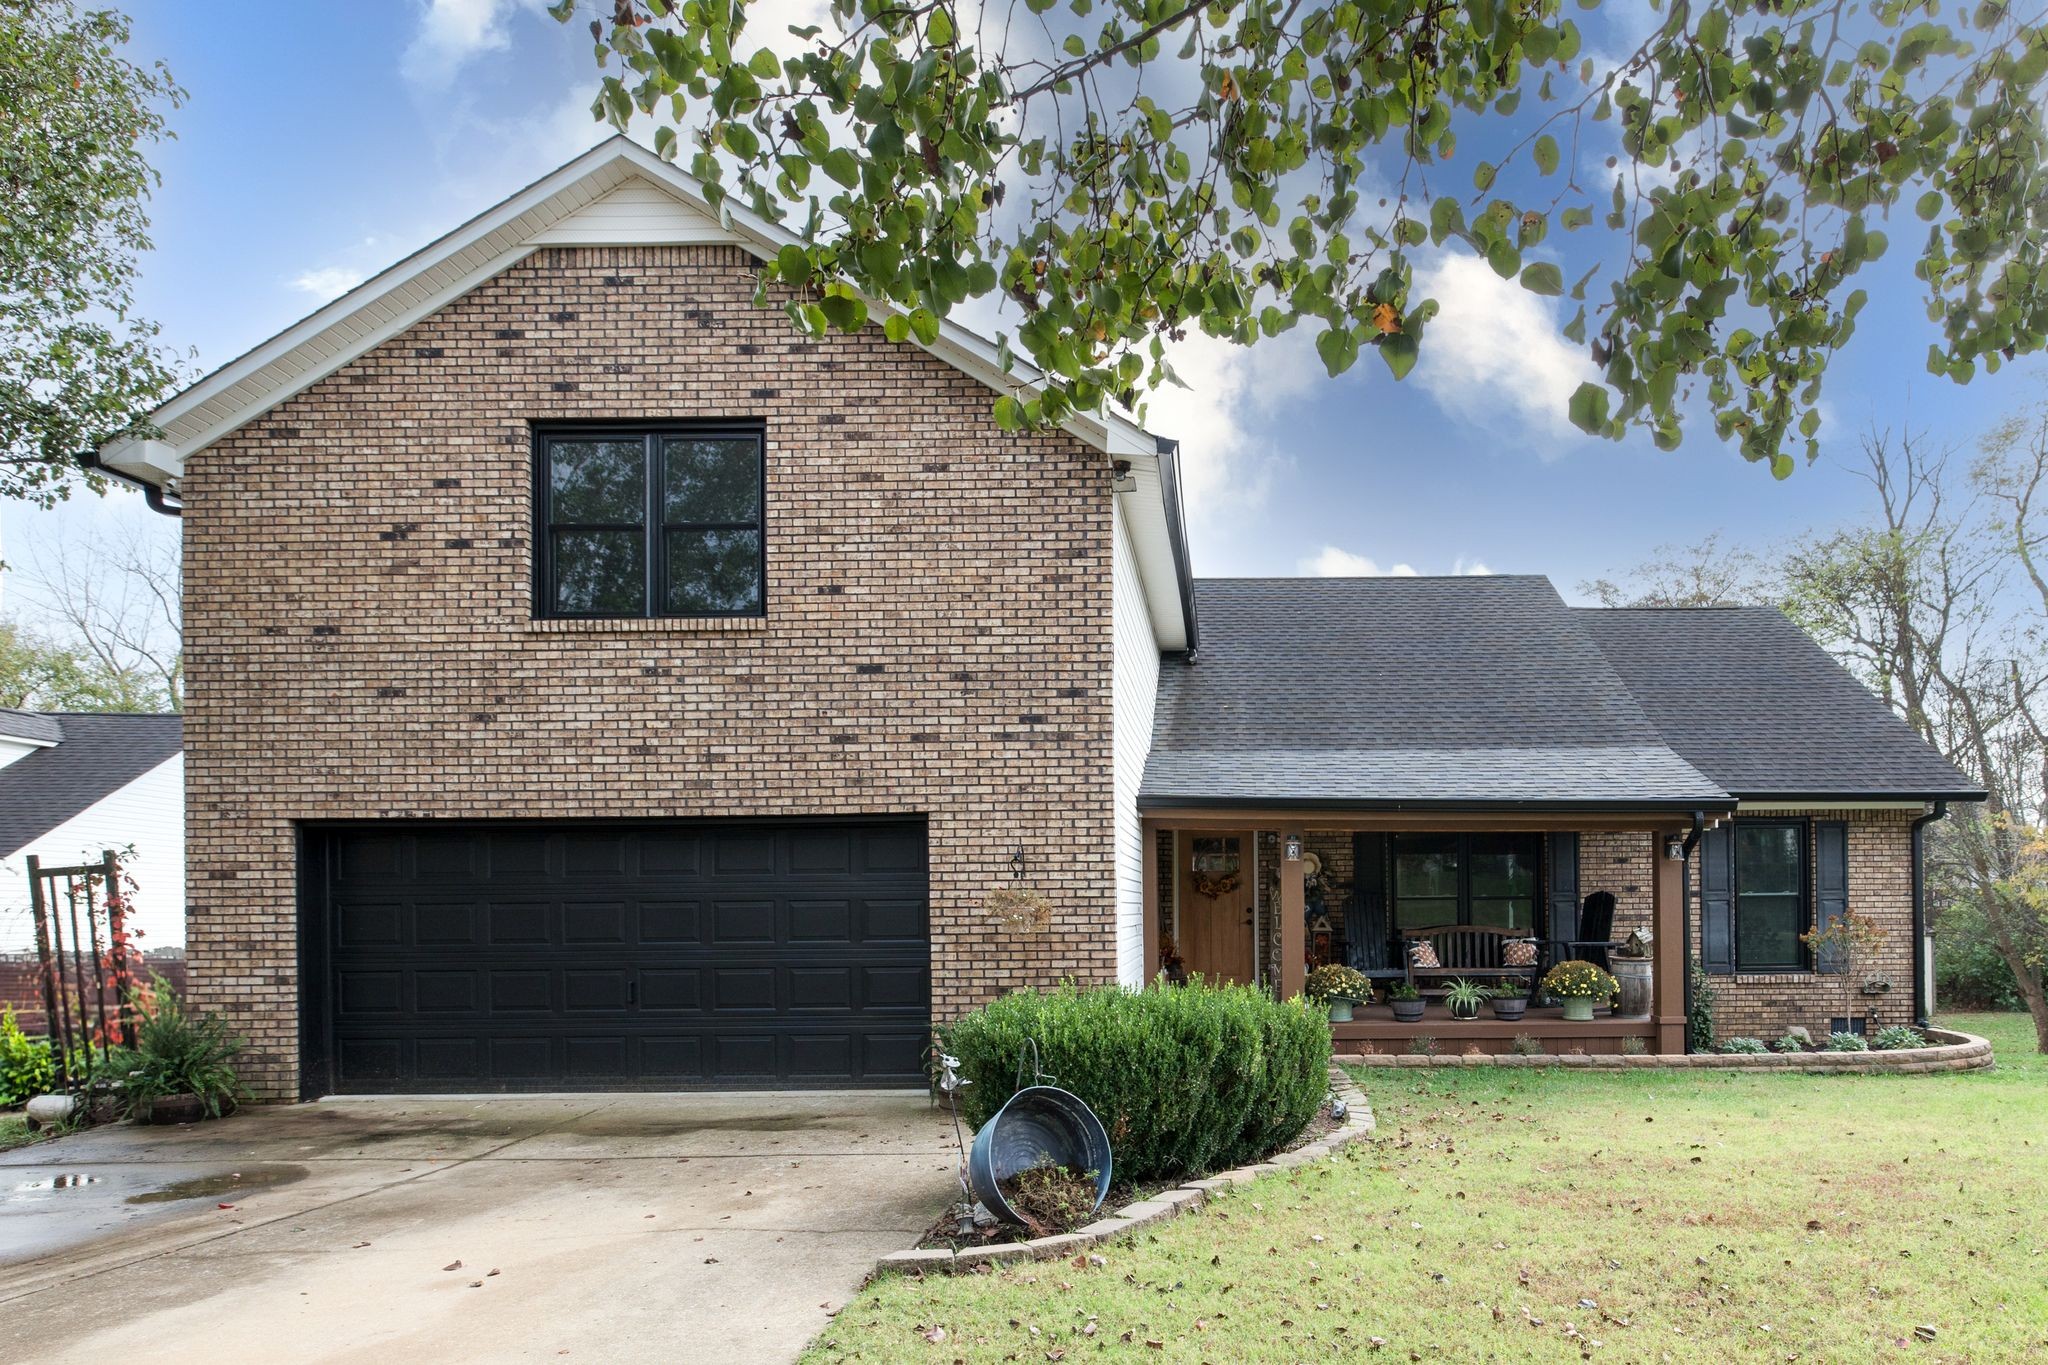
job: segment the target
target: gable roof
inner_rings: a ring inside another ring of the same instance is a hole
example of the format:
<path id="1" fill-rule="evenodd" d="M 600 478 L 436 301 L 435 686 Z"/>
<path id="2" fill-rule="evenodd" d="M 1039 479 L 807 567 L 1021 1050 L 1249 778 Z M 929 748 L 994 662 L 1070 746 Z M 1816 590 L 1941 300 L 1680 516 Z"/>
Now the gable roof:
<path id="1" fill-rule="evenodd" d="M 1534 576 L 1198 580 L 1193 587 L 1206 641 L 1198 658 L 1162 664 L 1153 742 L 1139 796 L 1145 806 L 1313 805 L 1328 808 L 1478 808 L 1727 809 L 1732 797 L 1672 749 L 1546 579 Z"/>
<path id="2" fill-rule="evenodd" d="M 1824 797 L 1929 800 L 1980 800 L 1985 795 L 1778 609 L 1766 607 L 1725 608 L 1579 609 L 1575 614 L 1673 749 L 1723 787 L 1746 800 Z"/>
<path id="3" fill-rule="evenodd" d="M 60 727 L 63 741 L 0 768 L 0 857 L 12 854 L 178 754 L 182 743 L 182 716 L 174 714 L 45 713 L 40 717 Z"/>
<path id="4" fill-rule="evenodd" d="M 767 261 L 797 236 L 731 201 L 713 209 L 695 178 L 624 136 L 613 136 L 189 386 L 150 414 L 159 436 L 113 440 L 96 453 L 99 464 L 124 477 L 175 493 L 186 458 L 337 370 L 541 248 L 565 245 L 731 244 Z M 1117 494 L 1125 510 L 1156 637 L 1163 651 L 1190 648 L 1194 625 L 1183 605 L 1186 555 L 1174 500 L 1175 468 L 1160 441 L 1124 416 L 1077 414 L 1062 425 L 1069 433 L 1131 467 L 1134 490 Z M 1034 393 L 1040 372 L 1018 361 L 1006 372 L 994 343 L 948 320 L 925 350 L 1000 393 Z M 899 309 L 887 302 L 867 299 L 875 324 Z"/>

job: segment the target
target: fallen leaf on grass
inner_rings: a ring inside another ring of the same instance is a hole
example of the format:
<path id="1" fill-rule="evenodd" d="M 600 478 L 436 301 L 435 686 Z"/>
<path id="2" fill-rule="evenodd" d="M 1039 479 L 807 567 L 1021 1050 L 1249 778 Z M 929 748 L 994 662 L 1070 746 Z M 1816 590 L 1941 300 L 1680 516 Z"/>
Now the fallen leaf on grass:
<path id="1" fill-rule="evenodd" d="M 459 1259 L 443 1267 L 444 1272 L 459 1270 L 463 1267 L 463 1262 Z"/>

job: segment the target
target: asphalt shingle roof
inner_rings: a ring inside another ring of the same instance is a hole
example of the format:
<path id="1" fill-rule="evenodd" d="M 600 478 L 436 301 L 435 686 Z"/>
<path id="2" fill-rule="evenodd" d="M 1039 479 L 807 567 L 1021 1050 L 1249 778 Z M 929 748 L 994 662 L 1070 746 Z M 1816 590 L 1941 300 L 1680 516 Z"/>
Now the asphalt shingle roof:
<path id="1" fill-rule="evenodd" d="M 1494 577 L 1198 580 L 1194 589 L 1204 644 L 1194 661 L 1163 661 L 1153 740 L 1140 798 L 1149 804 L 1317 803 L 1328 805 L 1728 805 L 1728 794 L 1672 750 L 1546 578 L 1531 576 Z"/>
<path id="2" fill-rule="evenodd" d="M 0 707 L 0 735 L 28 740 L 55 743 L 61 741 L 64 732 L 56 715 Z"/>
<path id="3" fill-rule="evenodd" d="M 1195 658 L 1162 661 L 1152 746 L 1139 796 L 1142 804 L 1162 805 L 1493 806 L 1726 808 L 1740 797 L 1832 796 L 1877 799 L 1973 798 L 1972 786 L 1782 614 L 1772 609 L 1594 610 L 1569 608 L 1542 576 L 1197 580 L 1194 590 L 1204 644 Z"/>
<path id="4" fill-rule="evenodd" d="M 1584 609 L 1574 612 L 1674 750 L 1731 792 L 1743 797 L 1836 795 L 1979 799 L 1983 793 L 1781 612 L 1768 606 L 1701 609 Z"/>
<path id="5" fill-rule="evenodd" d="M 0 856 L 10 855 L 177 754 L 182 745 L 182 717 L 175 714 L 45 713 L 61 729 L 61 742 L 0 768 Z"/>

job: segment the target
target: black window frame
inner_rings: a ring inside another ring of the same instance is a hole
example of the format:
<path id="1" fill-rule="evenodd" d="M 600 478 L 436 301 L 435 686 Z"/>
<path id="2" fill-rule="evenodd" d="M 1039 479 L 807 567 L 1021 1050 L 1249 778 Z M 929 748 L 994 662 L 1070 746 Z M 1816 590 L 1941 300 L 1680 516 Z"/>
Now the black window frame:
<path id="1" fill-rule="evenodd" d="M 768 542 L 766 532 L 766 434 L 763 422 L 739 420 L 539 423 L 532 427 L 533 612 L 536 619 L 583 620 L 673 620 L 755 618 L 766 616 Z M 552 489 L 551 442 L 574 440 L 622 440 L 640 439 L 643 449 L 643 519 L 639 527 L 612 526 L 608 529 L 638 529 L 642 537 L 642 610 L 636 613 L 560 611 L 554 608 L 554 533 L 558 529 L 607 529 L 594 523 L 565 523 L 558 528 L 551 517 Z M 666 522 L 664 439 L 750 439 L 756 445 L 754 518 L 751 522 Z M 666 611 L 668 585 L 667 537 L 671 531 L 752 531 L 759 539 L 753 608 L 737 611 Z"/>
<path id="2" fill-rule="evenodd" d="M 1816 863 L 1812 818 L 1800 816 L 1741 817 L 1731 823 L 1728 862 L 1729 892 L 1729 949 L 1732 975 L 1807 974 L 1815 970 L 1812 949 L 1803 936 L 1814 928 Z M 1742 891 L 1740 870 L 1741 862 L 1739 845 L 1735 842 L 1742 828 L 1790 827 L 1797 832 L 1800 864 L 1797 881 L 1799 900 L 1795 913 L 1797 960 L 1791 963 L 1747 964 L 1741 954 Z"/>
<path id="3" fill-rule="evenodd" d="M 1472 864 L 1474 839 L 1498 839 L 1529 840 L 1533 851 L 1530 937 L 1541 937 L 1548 933 L 1548 899 L 1546 893 L 1549 852 L 1541 832 L 1519 831 L 1449 831 L 1411 830 L 1388 832 L 1385 860 L 1387 923 L 1397 940 L 1404 932 L 1401 921 L 1398 861 L 1400 854 L 1400 839 L 1407 838 L 1455 839 L 1458 864 L 1456 925 L 1473 925 Z M 1414 927 L 1436 927 L 1441 921 Z"/>

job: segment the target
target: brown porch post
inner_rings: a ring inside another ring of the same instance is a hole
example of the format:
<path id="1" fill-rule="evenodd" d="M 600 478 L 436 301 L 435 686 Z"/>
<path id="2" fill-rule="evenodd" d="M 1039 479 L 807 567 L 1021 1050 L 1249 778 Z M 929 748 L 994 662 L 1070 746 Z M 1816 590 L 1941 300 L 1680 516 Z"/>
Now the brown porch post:
<path id="1" fill-rule="evenodd" d="M 1654 940 L 1653 994 L 1652 1011 L 1656 1027 L 1656 1052 L 1666 1055 L 1685 1052 L 1683 905 L 1683 860 L 1664 857 L 1664 831 L 1653 834 L 1654 878 L 1652 916 Z"/>
<path id="2" fill-rule="evenodd" d="M 1305 862 L 1300 856 L 1301 836 L 1298 830 L 1282 832 L 1282 856 L 1280 866 L 1280 962 L 1277 976 L 1281 999 L 1290 999 L 1302 992 L 1305 981 Z"/>
<path id="3" fill-rule="evenodd" d="M 1160 970 L 1158 931 L 1160 912 L 1157 870 L 1157 826 L 1151 818 L 1141 818 L 1142 908 L 1142 943 L 1141 986 L 1150 986 Z"/>

